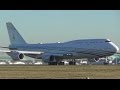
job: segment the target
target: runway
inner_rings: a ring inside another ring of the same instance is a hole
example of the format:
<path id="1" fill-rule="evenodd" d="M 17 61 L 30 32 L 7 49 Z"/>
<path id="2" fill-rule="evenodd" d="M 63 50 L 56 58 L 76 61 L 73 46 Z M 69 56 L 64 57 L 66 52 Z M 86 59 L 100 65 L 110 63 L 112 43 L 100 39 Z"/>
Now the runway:
<path id="1" fill-rule="evenodd" d="M 120 79 L 120 70 L 119 65 L 81 65 L 77 66 L 71 65 L 63 66 L 65 65 L 56 66 L 40 65 L 28 65 L 30 66 L 22 65 L 0 65 L 0 79 L 86 79 L 88 77 L 91 79 Z"/>

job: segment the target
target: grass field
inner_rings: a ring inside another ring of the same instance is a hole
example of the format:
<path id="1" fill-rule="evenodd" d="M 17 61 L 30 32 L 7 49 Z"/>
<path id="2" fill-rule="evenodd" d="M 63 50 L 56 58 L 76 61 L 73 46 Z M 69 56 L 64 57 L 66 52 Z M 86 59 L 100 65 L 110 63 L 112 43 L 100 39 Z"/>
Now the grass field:
<path id="1" fill-rule="evenodd" d="M 118 65 L 87 65 L 71 66 L 73 65 L 65 66 L 61 66 L 63 65 L 57 66 L 41 66 L 43 65 L 37 66 L 27 66 L 23 65 L 19 66 L 15 65 L 12 66 L 6 65 L 5 66 L 1 65 L 0 68 L 0 79 L 86 79 L 86 77 L 89 77 L 91 79 L 120 79 L 120 66 Z"/>

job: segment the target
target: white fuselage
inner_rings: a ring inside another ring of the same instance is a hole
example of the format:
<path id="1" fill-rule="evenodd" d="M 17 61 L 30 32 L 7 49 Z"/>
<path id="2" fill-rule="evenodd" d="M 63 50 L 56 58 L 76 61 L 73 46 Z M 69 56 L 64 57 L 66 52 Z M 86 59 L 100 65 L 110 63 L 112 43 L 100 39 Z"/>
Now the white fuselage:
<path id="1" fill-rule="evenodd" d="M 23 44 L 25 45 L 21 44 L 11 45 L 9 46 L 11 50 L 12 49 L 24 50 L 37 51 L 46 52 L 52 54 L 50 55 L 54 54 L 64 56 L 64 55 L 67 56 L 71 55 L 73 56 L 69 58 L 96 58 L 108 56 L 112 55 L 120 50 L 119 49 L 113 42 L 112 42 L 108 39 L 86 39 L 84 40 L 75 40 L 62 43 L 56 43 L 40 44 Z"/>

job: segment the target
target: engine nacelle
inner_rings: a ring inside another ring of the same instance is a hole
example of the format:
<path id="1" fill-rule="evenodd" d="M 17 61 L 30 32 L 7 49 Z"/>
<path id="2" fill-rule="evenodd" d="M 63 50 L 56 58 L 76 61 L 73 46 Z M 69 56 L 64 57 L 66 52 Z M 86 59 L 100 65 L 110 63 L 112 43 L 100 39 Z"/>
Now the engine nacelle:
<path id="1" fill-rule="evenodd" d="M 53 54 L 49 53 L 45 53 L 43 54 L 42 55 L 42 60 L 45 62 L 55 62 L 59 60 L 59 59 L 63 59 L 61 57 L 64 55 L 62 54 Z"/>
<path id="2" fill-rule="evenodd" d="M 16 60 L 20 60 L 24 58 L 24 54 L 20 53 L 16 51 L 12 51 L 8 53 L 7 53 L 12 59 L 18 61 Z"/>
<path id="3" fill-rule="evenodd" d="M 43 54 L 42 56 L 42 60 L 45 62 L 49 62 L 51 55 L 49 54 Z"/>

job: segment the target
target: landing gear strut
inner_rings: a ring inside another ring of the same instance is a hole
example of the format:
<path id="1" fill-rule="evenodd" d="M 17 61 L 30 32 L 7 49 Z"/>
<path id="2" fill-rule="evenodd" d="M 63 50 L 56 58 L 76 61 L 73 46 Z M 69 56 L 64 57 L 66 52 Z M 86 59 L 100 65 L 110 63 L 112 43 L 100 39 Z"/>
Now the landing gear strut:
<path id="1" fill-rule="evenodd" d="M 64 65 L 64 62 L 61 62 L 61 60 L 55 56 L 51 55 L 53 56 L 50 56 L 50 61 L 49 59 L 48 65 Z"/>
<path id="2" fill-rule="evenodd" d="M 74 58 L 73 60 L 69 62 L 69 65 L 76 65 L 76 62 Z"/>

